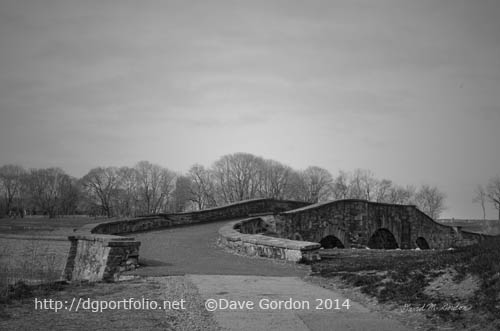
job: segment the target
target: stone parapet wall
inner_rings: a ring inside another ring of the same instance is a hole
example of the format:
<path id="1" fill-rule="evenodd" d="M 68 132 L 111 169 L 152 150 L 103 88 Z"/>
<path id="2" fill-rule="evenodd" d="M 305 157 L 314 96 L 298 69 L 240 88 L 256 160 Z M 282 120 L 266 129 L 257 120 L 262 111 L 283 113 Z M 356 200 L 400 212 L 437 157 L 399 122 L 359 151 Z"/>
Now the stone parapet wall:
<path id="1" fill-rule="evenodd" d="M 181 223 L 155 215 L 153 216 L 139 217 L 135 218 L 118 220 L 95 224 L 88 224 L 82 229 L 89 233 L 98 234 L 111 234 L 115 235 L 155 230 L 170 227 L 176 225 L 180 225 Z"/>
<path id="2" fill-rule="evenodd" d="M 253 199 L 239 202 L 219 207 L 199 211 L 180 213 L 175 213 L 151 215 L 129 219 L 117 220 L 95 224 L 89 224 L 81 228 L 82 232 L 101 234 L 124 234 L 137 232 L 148 231 L 177 226 L 187 225 L 206 222 L 216 221 L 246 217 L 253 214 L 274 214 L 309 205 L 309 203 L 297 201 L 293 201 L 270 199 Z"/>
<path id="3" fill-rule="evenodd" d="M 132 238 L 107 235 L 75 235 L 68 238 L 71 242 L 71 246 L 65 269 L 65 276 L 68 281 L 88 281 L 92 282 L 104 280 L 105 281 L 112 281 L 116 280 L 118 274 L 123 271 L 134 269 L 138 263 L 139 250 L 140 242 L 136 241 Z"/>
<path id="4" fill-rule="evenodd" d="M 219 207 L 198 211 L 182 213 L 168 214 L 159 214 L 162 216 L 175 221 L 183 221 L 191 223 L 213 221 L 245 217 L 254 214 L 269 213 L 278 214 L 278 213 L 310 205 L 310 203 L 298 201 L 281 200 L 273 199 L 253 199 L 234 203 Z"/>
<path id="5" fill-rule="evenodd" d="M 231 222 L 223 227 L 219 231 L 219 244 L 240 254 L 251 256 L 256 256 L 296 262 L 308 262 L 320 259 L 319 254 L 320 245 L 318 243 L 292 240 L 280 238 L 276 238 L 258 234 L 250 234 L 242 233 L 236 229 L 247 229 L 261 225 L 265 222 L 259 218 L 251 218 L 246 220 Z"/>

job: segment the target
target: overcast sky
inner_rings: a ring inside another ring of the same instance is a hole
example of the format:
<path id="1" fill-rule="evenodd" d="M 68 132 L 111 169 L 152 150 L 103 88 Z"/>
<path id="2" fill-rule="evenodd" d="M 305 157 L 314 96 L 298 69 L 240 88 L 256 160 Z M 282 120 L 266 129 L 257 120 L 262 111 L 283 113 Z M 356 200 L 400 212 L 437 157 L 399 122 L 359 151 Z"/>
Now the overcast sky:
<path id="1" fill-rule="evenodd" d="M 388 178 L 399 184 L 429 184 L 437 186 L 448 195 L 445 217 L 482 218 L 481 207 L 471 203 L 475 186 L 500 172 L 500 0 L 370 1 L 162 1 L 92 1 L 0 0 L 0 164 L 16 163 L 28 168 L 58 166 L 78 178 L 95 166 L 131 166 L 140 160 L 147 160 L 183 173 L 194 163 L 208 165 L 224 154 L 246 152 L 280 161 L 298 169 L 313 165 L 324 167 L 336 176 L 338 170 L 371 169 L 378 178 Z M 487 216 L 494 219 L 497 214 L 490 208 Z"/>

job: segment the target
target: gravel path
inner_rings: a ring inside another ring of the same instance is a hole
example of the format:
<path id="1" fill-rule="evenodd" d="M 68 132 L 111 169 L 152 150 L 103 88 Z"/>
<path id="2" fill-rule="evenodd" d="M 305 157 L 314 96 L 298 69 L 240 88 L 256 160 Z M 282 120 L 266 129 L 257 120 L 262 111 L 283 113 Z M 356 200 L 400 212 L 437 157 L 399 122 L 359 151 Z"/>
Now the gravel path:
<path id="1" fill-rule="evenodd" d="M 189 279 L 197 286 L 201 295 L 208 300 L 212 300 L 210 307 L 214 308 L 215 318 L 219 325 L 229 330 L 278 331 L 282 330 L 293 331 L 352 330 L 361 331 L 379 330 L 392 331 L 405 331 L 410 330 L 399 322 L 381 315 L 343 295 L 339 291 L 329 290 L 304 281 L 296 277 L 229 276 L 222 276 L 190 275 Z M 233 302 L 232 306 L 227 302 Z"/>

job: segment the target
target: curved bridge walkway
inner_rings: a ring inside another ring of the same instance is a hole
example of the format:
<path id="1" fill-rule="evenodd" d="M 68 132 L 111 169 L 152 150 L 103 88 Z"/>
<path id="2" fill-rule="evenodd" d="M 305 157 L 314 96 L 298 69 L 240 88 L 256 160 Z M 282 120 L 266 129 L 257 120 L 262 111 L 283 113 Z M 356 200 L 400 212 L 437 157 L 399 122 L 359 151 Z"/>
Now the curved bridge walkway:
<path id="1" fill-rule="evenodd" d="M 140 264 L 145 266 L 129 274 L 149 276 L 159 276 L 193 274 L 222 275 L 248 275 L 271 276 L 304 276 L 310 271 L 306 265 L 298 265 L 293 263 L 261 258 L 252 258 L 237 255 L 217 246 L 218 230 L 226 223 L 234 220 L 227 220 L 187 226 L 177 227 L 157 231 L 131 234 L 135 239 L 141 241 L 140 252 Z"/>
<path id="2" fill-rule="evenodd" d="M 216 322 L 223 330 L 285 330 L 289 331 L 312 330 L 384 330 L 391 331 L 407 329 L 398 322 L 381 316 L 362 305 L 351 300 L 349 309 L 331 310 L 317 310 L 318 300 L 338 300 L 342 304 L 348 298 L 342 297 L 340 293 L 325 289 L 302 280 L 309 272 L 309 266 L 260 258 L 253 258 L 237 255 L 217 246 L 218 229 L 229 221 L 221 221 L 142 233 L 136 233 L 131 236 L 141 241 L 140 254 L 140 262 L 144 266 L 125 275 L 153 276 L 158 277 L 177 275 L 185 275 L 188 281 L 194 284 L 203 299 L 229 300 L 255 303 L 255 309 L 216 309 L 213 314 Z M 307 302 L 311 305 L 297 310 L 275 309 L 261 309 L 259 304 L 263 299 L 275 302 L 291 300 L 302 302 Z"/>

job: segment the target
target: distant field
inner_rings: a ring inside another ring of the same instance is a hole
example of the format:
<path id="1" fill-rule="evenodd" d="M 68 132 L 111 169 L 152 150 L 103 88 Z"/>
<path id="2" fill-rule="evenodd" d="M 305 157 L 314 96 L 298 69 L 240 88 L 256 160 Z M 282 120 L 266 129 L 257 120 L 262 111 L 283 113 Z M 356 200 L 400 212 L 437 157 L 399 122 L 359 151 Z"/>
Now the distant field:
<path id="1" fill-rule="evenodd" d="M 457 226 L 462 228 L 463 230 L 471 232 L 481 233 L 495 235 L 500 235 L 500 220 L 483 220 L 455 219 L 441 219 L 437 222 L 450 226 Z"/>
<path id="2" fill-rule="evenodd" d="M 71 234 L 74 230 L 86 224 L 108 221 L 110 219 L 104 218 L 98 218 L 83 216 L 77 216 L 75 217 L 64 217 L 51 219 L 47 217 L 29 217 L 13 219 L 11 218 L 0 218 L 0 234 L 32 235 L 36 235 L 63 236 Z"/>

